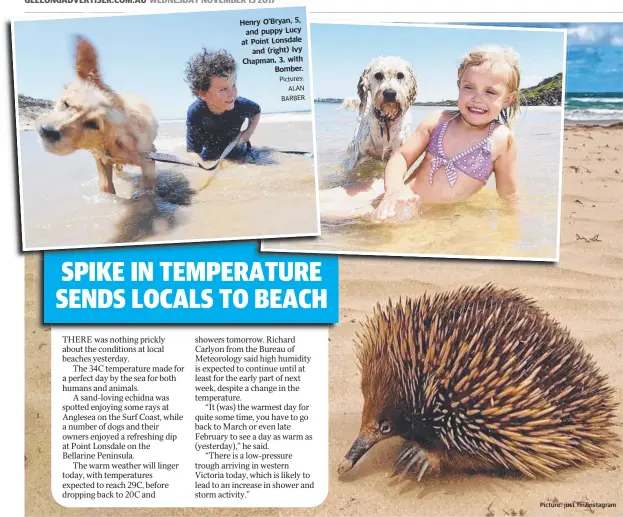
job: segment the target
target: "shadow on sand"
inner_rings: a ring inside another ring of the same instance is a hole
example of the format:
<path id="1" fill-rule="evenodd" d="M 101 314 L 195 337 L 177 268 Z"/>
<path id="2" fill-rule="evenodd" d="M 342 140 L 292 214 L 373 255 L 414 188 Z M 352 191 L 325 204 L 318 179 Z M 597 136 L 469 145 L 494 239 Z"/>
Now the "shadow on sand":
<path id="1" fill-rule="evenodd" d="M 176 215 L 179 206 L 189 205 L 197 191 L 190 187 L 189 179 L 181 172 L 173 170 L 159 169 L 157 176 L 155 194 L 140 192 L 138 186 L 140 178 L 139 174 L 124 171 L 120 174 L 120 178 L 133 184 L 134 190 L 131 199 L 125 201 L 125 210 L 123 216 L 116 226 L 116 236 L 109 242 L 116 243 L 136 242 L 141 239 L 154 235 L 160 230 L 166 231 L 176 227 Z M 227 160 L 239 164 L 251 164 L 265 166 L 277 164 L 276 152 L 273 148 L 253 148 L 245 155 Z"/>
<path id="2" fill-rule="evenodd" d="M 116 243 L 133 242 L 154 235 L 158 227 L 164 225 L 165 229 L 172 229 L 176 224 L 176 213 L 178 206 L 190 204 L 196 192 L 190 187 L 189 180 L 181 173 L 168 170 L 158 170 L 155 193 L 145 193 L 138 190 L 140 175 L 124 172 L 122 178 L 130 182 L 135 186 L 131 199 L 127 200 L 123 216 L 116 226 L 116 236 L 110 241 Z"/>

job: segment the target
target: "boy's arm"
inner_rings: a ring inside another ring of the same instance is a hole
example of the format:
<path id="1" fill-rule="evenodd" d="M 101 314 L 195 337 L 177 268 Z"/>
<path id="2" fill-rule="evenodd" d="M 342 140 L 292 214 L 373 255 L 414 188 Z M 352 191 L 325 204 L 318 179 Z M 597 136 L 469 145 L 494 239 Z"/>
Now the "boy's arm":
<path id="1" fill-rule="evenodd" d="M 203 134 L 201 129 L 200 120 L 195 111 L 191 108 L 188 110 L 186 124 L 186 147 L 188 152 L 193 152 L 199 154 L 204 160 L 204 147 L 203 143 L 204 141 Z"/>
<path id="2" fill-rule="evenodd" d="M 257 113 L 250 118 L 249 124 L 247 128 L 241 134 L 239 143 L 244 143 L 248 142 L 253 134 L 259 123 L 261 113 Z"/>
<path id="3" fill-rule="evenodd" d="M 512 133 L 509 132 L 506 149 L 496 160 L 494 164 L 494 170 L 496 182 L 496 190 L 501 198 L 512 203 L 516 200 L 517 194 L 516 164 L 517 156 L 517 147 L 515 139 Z"/>
<path id="4" fill-rule="evenodd" d="M 260 121 L 261 107 L 255 102 L 245 98 L 239 97 L 237 102 L 239 102 L 245 117 L 249 119 L 249 126 L 240 134 L 240 143 L 244 143 L 248 142 L 255 131 Z"/>

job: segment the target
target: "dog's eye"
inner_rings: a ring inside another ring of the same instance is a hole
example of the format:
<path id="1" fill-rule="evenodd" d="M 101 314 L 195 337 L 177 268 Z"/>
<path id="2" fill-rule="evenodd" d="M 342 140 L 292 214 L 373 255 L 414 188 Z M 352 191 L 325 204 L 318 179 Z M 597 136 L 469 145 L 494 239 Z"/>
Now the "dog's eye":
<path id="1" fill-rule="evenodd" d="M 91 129 L 97 130 L 99 127 L 97 122 L 93 120 L 88 120 L 84 122 L 84 127 Z"/>
<path id="2" fill-rule="evenodd" d="M 380 81 L 384 79 L 383 73 L 379 72 L 378 71 L 375 75 L 374 73 L 374 78 Z"/>
<path id="3" fill-rule="evenodd" d="M 404 78 L 404 74 L 402 72 L 398 72 L 400 73 L 397 73 L 396 77 L 398 78 L 396 79 L 402 80 Z"/>
<path id="4" fill-rule="evenodd" d="M 63 101 L 63 104 L 66 109 L 69 109 L 70 107 L 70 106 L 67 101 Z"/>

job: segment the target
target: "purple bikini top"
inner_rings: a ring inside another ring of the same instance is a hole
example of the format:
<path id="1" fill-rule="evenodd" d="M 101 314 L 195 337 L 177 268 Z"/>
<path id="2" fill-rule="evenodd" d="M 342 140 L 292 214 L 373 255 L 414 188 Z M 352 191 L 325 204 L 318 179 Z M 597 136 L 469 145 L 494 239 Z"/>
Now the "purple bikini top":
<path id="1" fill-rule="evenodd" d="M 457 179 L 457 169 L 473 178 L 486 183 L 493 170 L 493 166 L 491 150 L 491 137 L 496 123 L 494 119 L 490 124 L 488 136 L 468 149 L 450 158 L 446 157 L 443 150 L 443 139 L 449 123 L 461 114 L 457 114 L 439 125 L 433 130 L 427 150 L 433 155 L 429 177 L 429 181 L 432 186 L 434 175 L 440 167 L 445 166 L 445 173 L 450 185 L 454 186 Z"/>

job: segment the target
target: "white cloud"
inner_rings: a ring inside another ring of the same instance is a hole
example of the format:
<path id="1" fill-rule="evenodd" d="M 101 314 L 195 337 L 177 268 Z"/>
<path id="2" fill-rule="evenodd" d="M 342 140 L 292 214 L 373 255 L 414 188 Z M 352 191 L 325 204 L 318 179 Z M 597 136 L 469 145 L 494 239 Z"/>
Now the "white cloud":
<path id="1" fill-rule="evenodd" d="M 584 43 L 593 42 L 596 40 L 596 36 L 595 31 L 588 26 L 579 26 L 579 27 L 568 28 L 568 35 L 569 39 L 573 40 L 577 40 Z"/>
<path id="2" fill-rule="evenodd" d="M 545 77 L 541 75 L 522 75 L 521 78 L 521 88 L 526 88 L 537 85 L 539 82 L 545 79 Z"/>
<path id="3" fill-rule="evenodd" d="M 601 23 L 597 24 L 573 24 L 568 27 L 568 40 L 570 44 L 599 44 L 615 46 L 623 46 L 623 24 L 616 24 Z"/>

